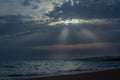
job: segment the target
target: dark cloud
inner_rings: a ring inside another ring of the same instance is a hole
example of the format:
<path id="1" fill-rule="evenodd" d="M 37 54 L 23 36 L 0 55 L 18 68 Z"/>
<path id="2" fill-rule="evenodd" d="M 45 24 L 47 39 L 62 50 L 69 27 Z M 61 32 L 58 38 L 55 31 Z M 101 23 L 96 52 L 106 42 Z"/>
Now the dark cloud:
<path id="1" fill-rule="evenodd" d="M 11 38 L 22 35 L 23 34 L 25 34 L 29 32 L 29 29 L 30 31 L 32 27 L 31 27 L 34 23 L 34 21 L 33 21 L 31 16 L 27 16 L 17 15 L 9 15 L 5 16 L 0 16 L 0 22 L 1 20 L 0 25 L 0 36 L 7 38 L 9 37 L 5 37 L 7 36 L 11 36 L 9 38 Z"/>
<path id="2" fill-rule="evenodd" d="M 78 0 L 79 2 L 79 6 L 78 4 L 74 2 L 74 5 L 72 6 L 70 1 L 66 3 L 64 3 L 62 7 L 58 7 L 54 10 L 56 11 L 50 12 L 52 13 L 48 15 L 51 17 L 58 18 L 60 17 L 67 18 L 88 18 L 86 19 L 95 18 L 120 18 L 120 8 L 119 10 L 120 6 L 120 1 L 118 0 L 112 1 L 114 0 Z M 58 12 L 60 11 L 64 12 L 56 15 L 56 12 Z"/>
<path id="3" fill-rule="evenodd" d="M 39 5 L 33 3 L 41 3 L 41 0 L 26 0 L 22 3 L 24 7 L 25 6 L 31 6 L 33 10 L 41 8 L 39 6 Z"/>
<path id="4" fill-rule="evenodd" d="M 7 15 L 3 16 L 0 16 L 0 22 L 1 24 L 8 23 L 22 23 L 27 22 L 32 20 L 32 17 L 31 16 L 27 16 L 17 15 Z"/>
<path id="5" fill-rule="evenodd" d="M 37 5 L 34 5 L 32 8 L 33 10 L 41 8 Z"/>
<path id="6" fill-rule="evenodd" d="M 40 0 L 24 0 L 23 5 L 25 6 L 29 6 L 33 4 L 31 3 L 37 2 L 35 3 L 40 3 L 42 1 Z"/>
<path id="7" fill-rule="evenodd" d="M 24 6 L 28 6 L 31 5 L 31 1 L 33 0 L 25 0 L 23 3 Z"/>

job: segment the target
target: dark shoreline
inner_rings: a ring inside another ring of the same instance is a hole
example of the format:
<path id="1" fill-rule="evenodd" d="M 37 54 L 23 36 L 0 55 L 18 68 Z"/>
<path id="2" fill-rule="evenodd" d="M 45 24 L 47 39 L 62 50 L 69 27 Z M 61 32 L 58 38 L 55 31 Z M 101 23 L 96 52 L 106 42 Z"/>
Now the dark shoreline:
<path id="1" fill-rule="evenodd" d="M 120 67 L 119 69 L 115 69 L 103 71 L 93 72 L 83 73 L 77 74 L 63 75 L 53 76 L 45 77 L 38 78 L 24 79 L 21 80 L 120 80 Z"/>

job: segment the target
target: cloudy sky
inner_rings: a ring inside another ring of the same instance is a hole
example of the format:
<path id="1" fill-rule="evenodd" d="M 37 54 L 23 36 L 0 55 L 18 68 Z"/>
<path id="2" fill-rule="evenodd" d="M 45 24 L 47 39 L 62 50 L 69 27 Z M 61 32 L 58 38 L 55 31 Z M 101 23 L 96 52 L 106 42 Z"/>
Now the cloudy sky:
<path id="1" fill-rule="evenodd" d="M 119 50 L 120 44 L 120 0 L 0 0 L 0 60 L 17 60 L 15 59 L 21 60 L 28 59 L 26 60 L 35 59 L 67 59 L 82 58 L 86 57 L 105 56 L 120 56 L 120 48 Z"/>

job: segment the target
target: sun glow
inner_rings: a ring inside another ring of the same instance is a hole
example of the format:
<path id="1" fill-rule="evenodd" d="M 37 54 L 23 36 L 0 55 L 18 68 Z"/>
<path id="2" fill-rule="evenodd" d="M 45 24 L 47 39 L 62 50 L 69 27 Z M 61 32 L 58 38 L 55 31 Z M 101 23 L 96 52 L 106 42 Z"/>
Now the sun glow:
<path id="1" fill-rule="evenodd" d="M 68 19 L 66 20 L 62 20 L 54 22 L 49 23 L 48 25 L 53 26 L 55 26 L 59 24 L 66 24 L 64 25 L 73 24 L 78 24 L 84 22 L 84 20 L 80 19 Z"/>
<path id="2" fill-rule="evenodd" d="M 75 19 L 71 19 L 73 20 L 66 20 L 63 22 L 67 25 L 71 23 L 71 24 L 75 24 L 79 23 L 79 20 Z"/>
<path id="3" fill-rule="evenodd" d="M 85 24 L 83 23 L 92 24 L 106 24 L 113 23 L 113 22 L 107 19 L 72 19 L 62 20 L 61 18 L 57 21 L 56 21 L 48 23 L 49 26 L 54 26 L 62 24 L 68 25 L 71 24 Z"/>

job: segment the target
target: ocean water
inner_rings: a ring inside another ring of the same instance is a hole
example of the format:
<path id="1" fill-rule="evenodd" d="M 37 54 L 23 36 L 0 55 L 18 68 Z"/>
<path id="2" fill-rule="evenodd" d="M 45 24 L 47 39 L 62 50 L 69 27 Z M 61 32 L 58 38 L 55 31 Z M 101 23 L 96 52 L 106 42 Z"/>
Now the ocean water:
<path id="1" fill-rule="evenodd" d="M 0 80 L 14 80 L 27 78 L 40 77 L 56 75 L 70 74 L 81 73 L 88 72 L 99 71 L 109 69 L 120 68 L 120 61 L 65 61 L 55 60 L 57 61 L 53 60 L 44 60 L 46 61 L 40 60 L 42 61 L 18 61 L 0 62 Z"/>

